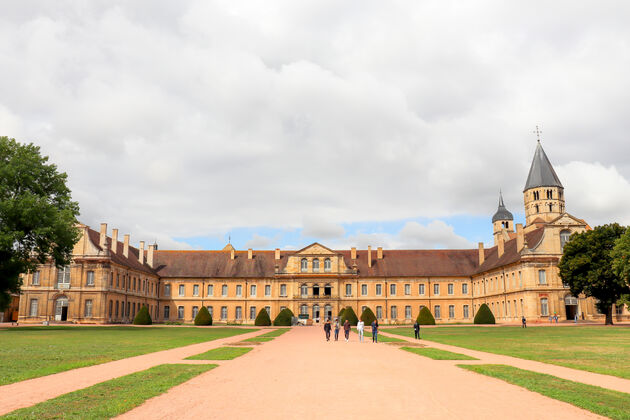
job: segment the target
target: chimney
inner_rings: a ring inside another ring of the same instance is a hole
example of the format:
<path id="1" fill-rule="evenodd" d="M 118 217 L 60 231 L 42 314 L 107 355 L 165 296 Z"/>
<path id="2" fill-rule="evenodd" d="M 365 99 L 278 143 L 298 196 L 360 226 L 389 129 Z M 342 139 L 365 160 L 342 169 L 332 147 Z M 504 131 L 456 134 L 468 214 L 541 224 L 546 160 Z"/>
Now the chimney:
<path id="1" fill-rule="evenodd" d="M 105 223 L 101 223 L 100 227 L 100 231 L 99 246 L 105 251 L 106 246 L 106 242 L 107 224 Z"/>
<path id="2" fill-rule="evenodd" d="M 504 253 L 504 239 L 502 235 L 499 235 L 497 244 L 498 246 L 498 257 L 500 258 Z"/>
<path id="3" fill-rule="evenodd" d="M 479 264 L 480 266 L 484 263 L 485 259 L 484 243 L 483 242 L 479 242 L 478 244 L 479 254 Z"/>
<path id="4" fill-rule="evenodd" d="M 154 265 L 153 266 L 154 250 L 155 246 L 154 244 L 150 244 L 148 248 L 147 261 L 147 263 L 152 269 Z"/>
<path id="5" fill-rule="evenodd" d="M 371 246 L 368 246 L 368 267 L 371 267 L 372 265 L 372 261 Z"/>
<path id="6" fill-rule="evenodd" d="M 356 249 L 356 247 L 352 247 L 351 250 L 351 258 L 352 260 L 356 260 L 357 256 Z"/>
<path id="7" fill-rule="evenodd" d="M 523 225 L 519 223 L 520 224 L 516 224 L 516 231 L 517 235 L 516 237 L 517 243 L 517 252 L 519 252 L 523 249 L 524 245 L 524 236 Z"/>
<path id="8" fill-rule="evenodd" d="M 252 248 L 248 248 L 248 258 L 250 261 L 253 257 L 253 253 Z"/>
<path id="9" fill-rule="evenodd" d="M 232 248 L 230 251 L 230 259 L 233 260 L 235 259 L 235 250 Z"/>
<path id="10" fill-rule="evenodd" d="M 129 244 L 130 236 L 129 234 L 125 234 L 124 237 L 124 243 L 123 254 L 127 259 L 129 255 Z"/>
<path id="11" fill-rule="evenodd" d="M 112 240 L 111 249 L 114 254 L 117 253 L 118 234 L 118 229 L 113 229 L 112 232 Z"/>
<path id="12" fill-rule="evenodd" d="M 140 264 L 144 264 L 144 247 L 145 243 L 144 241 L 140 241 L 139 251 L 139 255 L 138 259 L 140 263 Z"/>
<path id="13" fill-rule="evenodd" d="M 279 260 L 280 258 L 280 250 L 281 249 L 277 248 L 275 250 L 275 260 Z"/>
<path id="14" fill-rule="evenodd" d="M 383 259 L 383 251 L 382 247 L 378 247 L 377 250 L 377 259 Z"/>

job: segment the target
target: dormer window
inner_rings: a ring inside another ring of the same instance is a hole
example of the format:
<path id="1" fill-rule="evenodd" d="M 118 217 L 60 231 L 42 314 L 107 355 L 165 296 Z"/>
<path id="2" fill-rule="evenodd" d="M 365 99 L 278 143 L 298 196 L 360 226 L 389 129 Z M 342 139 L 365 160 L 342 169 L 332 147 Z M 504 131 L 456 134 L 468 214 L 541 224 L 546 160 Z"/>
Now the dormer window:
<path id="1" fill-rule="evenodd" d="M 319 259 L 315 258 L 314 260 L 313 258 L 312 264 L 313 272 L 319 272 L 320 267 L 320 263 Z"/>
<path id="2" fill-rule="evenodd" d="M 330 258 L 326 258 L 324 261 L 324 271 L 326 272 L 330 272 L 331 270 L 331 260 Z"/>
<path id="3" fill-rule="evenodd" d="M 306 258 L 302 258 L 301 261 L 301 272 L 307 272 L 308 270 L 308 260 Z"/>

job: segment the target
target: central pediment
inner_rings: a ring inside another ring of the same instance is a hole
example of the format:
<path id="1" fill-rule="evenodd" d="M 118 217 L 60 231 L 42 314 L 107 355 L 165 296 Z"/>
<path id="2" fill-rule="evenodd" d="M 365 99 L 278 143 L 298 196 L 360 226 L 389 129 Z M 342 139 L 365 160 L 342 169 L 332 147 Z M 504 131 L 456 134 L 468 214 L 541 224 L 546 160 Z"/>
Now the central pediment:
<path id="1" fill-rule="evenodd" d="M 282 274 L 303 275 L 330 275 L 347 274 L 349 270 L 342 255 L 318 243 L 313 243 L 289 256 L 287 262 L 286 266 Z"/>
<path id="2" fill-rule="evenodd" d="M 331 256 L 333 255 L 337 255 L 337 253 L 326 247 L 316 242 L 296 252 L 295 255 L 305 256 L 310 255 L 320 255 L 322 256 L 327 255 Z"/>

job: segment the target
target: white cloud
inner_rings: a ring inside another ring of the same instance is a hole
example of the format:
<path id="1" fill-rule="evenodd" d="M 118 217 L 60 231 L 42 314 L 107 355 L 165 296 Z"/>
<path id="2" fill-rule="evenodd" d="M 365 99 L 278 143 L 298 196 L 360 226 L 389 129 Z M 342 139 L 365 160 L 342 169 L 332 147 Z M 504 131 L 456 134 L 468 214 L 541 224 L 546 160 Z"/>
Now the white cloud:
<path id="1" fill-rule="evenodd" d="M 303 228 L 301 233 L 303 237 L 313 237 L 322 240 L 334 239 L 344 237 L 345 231 L 342 226 L 314 216 L 306 216 L 302 224 Z"/>
<path id="2" fill-rule="evenodd" d="M 260 249 L 267 249 L 273 243 L 273 238 L 268 237 L 253 233 L 252 238 L 245 243 L 245 248 Z"/>

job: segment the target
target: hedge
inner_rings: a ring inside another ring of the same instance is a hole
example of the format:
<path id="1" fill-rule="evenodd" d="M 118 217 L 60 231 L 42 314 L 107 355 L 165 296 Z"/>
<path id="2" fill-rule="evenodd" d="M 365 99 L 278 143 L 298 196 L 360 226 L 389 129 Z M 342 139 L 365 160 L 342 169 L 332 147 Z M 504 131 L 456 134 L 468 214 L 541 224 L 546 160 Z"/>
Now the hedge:
<path id="1" fill-rule="evenodd" d="M 360 318 L 364 323 L 367 326 L 371 326 L 372 322 L 376 320 L 376 317 L 372 310 L 368 307 L 366 307 L 364 311 L 362 313 Z"/>
<path id="2" fill-rule="evenodd" d="M 340 321 L 342 325 L 344 324 L 346 320 L 348 320 L 351 326 L 356 326 L 358 322 L 358 319 L 352 307 L 348 307 L 343 310 L 343 314 Z"/>
<path id="3" fill-rule="evenodd" d="M 483 303 L 479 308 L 474 318 L 474 324 L 496 324 L 495 318 L 487 304 Z"/>
<path id="4" fill-rule="evenodd" d="M 425 306 L 423 307 L 422 307 L 417 318 L 417 320 L 418 324 L 423 325 L 434 325 L 436 324 L 435 319 L 429 309 Z"/>
<path id="5" fill-rule="evenodd" d="M 213 321 L 211 316 L 208 310 L 205 306 L 202 306 L 200 310 L 198 312 L 194 320 L 194 324 L 197 325 L 202 325 L 206 326 L 208 325 L 212 325 Z"/>
<path id="6" fill-rule="evenodd" d="M 292 319 L 294 315 L 292 311 L 290 309 L 286 308 L 285 308 L 277 315 L 273 322 L 274 327 L 275 326 L 291 326 L 292 324 Z"/>
<path id="7" fill-rule="evenodd" d="M 271 320 L 267 311 L 264 307 L 259 312 L 255 319 L 255 326 L 271 326 Z"/>
<path id="8" fill-rule="evenodd" d="M 134 325 L 150 325 L 152 324 L 152 320 L 147 307 L 146 306 L 142 306 L 136 315 L 133 322 Z"/>

